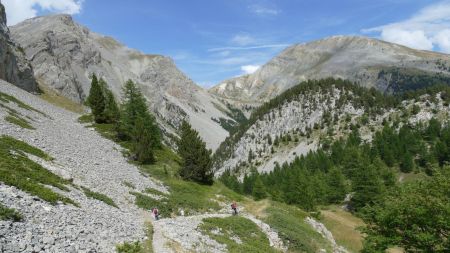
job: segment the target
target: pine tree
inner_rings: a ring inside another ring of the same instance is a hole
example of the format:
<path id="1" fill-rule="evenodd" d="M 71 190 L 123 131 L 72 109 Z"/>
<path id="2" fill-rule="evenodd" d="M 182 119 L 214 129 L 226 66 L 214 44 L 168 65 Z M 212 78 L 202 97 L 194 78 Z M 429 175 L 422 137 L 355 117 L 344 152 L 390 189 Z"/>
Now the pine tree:
<path id="1" fill-rule="evenodd" d="M 118 106 L 114 96 L 112 92 L 107 86 L 106 82 L 102 79 L 100 79 L 99 83 L 102 88 L 104 97 L 105 99 L 105 104 L 104 113 L 103 113 L 106 123 L 116 123 L 119 119 L 120 115 Z"/>
<path id="2" fill-rule="evenodd" d="M 197 131 L 191 128 L 190 124 L 184 121 L 180 128 L 180 138 L 178 142 L 178 152 L 183 161 L 182 167 L 179 173 L 182 178 L 186 180 L 190 180 L 206 184 L 213 184 L 213 174 L 212 167 L 211 150 L 207 149 L 205 144 L 200 137 Z"/>
<path id="3" fill-rule="evenodd" d="M 120 113 L 120 117 L 116 125 L 118 136 L 121 140 L 131 141 L 131 149 L 134 159 L 141 163 L 154 163 L 154 149 L 161 147 L 160 132 L 153 115 L 150 114 L 144 97 L 134 82 L 130 80 L 125 85 L 124 90 L 124 94 Z M 111 114 L 113 115 L 115 110 L 114 105 L 111 104 Z"/>
<path id="4" fill-rule="evenodd" d="M 144 125 L 146 125 L 147 130 L 150 134 L 152 139 L 151 143 L 153 148 L 160 148 L 161 145 L 160 132 L 155 120 L 148 110 L 148 107 L 145 99 L 141 92 L 134 82 L 130 80 L 126 82 L 124 89 L 124 94 L 121 108 L 120 119 L 117 126 L 118 137 L 123 140 L 137 140 L 137 136 L 133 135 L 138 132 L 134 130 L 138 118 L 144 119 Z"/>
<path id="5" fill-rule="evenodd" d="M 373 164 L 364 166 L 362 169 L 356 171 L 356 175 L 352 183 L 352 187 L 354 192 L 351 202 L 353 208 L 358 211 L 365 206 L 373 204 L 382 194 L 384 189 L 382 181 L 378 172 L 378 168 Z"/>
<path id="6" fill-rule="evenodd" d="M 155 162 L 153 150 L 155 145 L 153 144 L 154 139 L 152 136 L 152 130 L 150 126 L 145 123 L 150 121 L 142 116 L 138 116 L 135 123 L 135 127 L 133 129 L 133 140 L 132 151 L 135 156 L 135 160 L 143 164 L 149 164 Z"/>
<path id="7" fill-rule="evenodd" d="M 407 152 L 403 155 L 403 159 L 400 165 L 400 169 L 402 172 L 407 173 L 412 172 L 415 166 L 412 155 L 408 152 Z"/>
<path id="8" fill-rule="evenodd" d="M 261 176 L 257 176 L 254 183 L 252 192 L 252 196 L 256 199 L 254 200 L 260 200 L 265 198 L 266 196 L 266 190 L 264 185 L 260 177 Z"/>
<path id="9" fill-rule="evenodd" d="M 95 74 L 92 77 L 91 86 L 89 95 L 87 99 L 87 103 L 90 107 L 96 123 L 104 123 L 105 121 L 104 113 L 105 107 L 105 98 L 103 94 L 103 90 Z"/>
<path id="10" fill-rule="evenodd" d="M 334 168 L 329 171 L 329 172 L 327 176 L 327 185 L 329 190 L 327 200 L 330 203 L 338 203 L 344 200 L 345 196 L 347 192 L 347 186 L 345 182 L 345 178 L 341 171 L 342 170 L 336 169 L 338 168 Z"/>

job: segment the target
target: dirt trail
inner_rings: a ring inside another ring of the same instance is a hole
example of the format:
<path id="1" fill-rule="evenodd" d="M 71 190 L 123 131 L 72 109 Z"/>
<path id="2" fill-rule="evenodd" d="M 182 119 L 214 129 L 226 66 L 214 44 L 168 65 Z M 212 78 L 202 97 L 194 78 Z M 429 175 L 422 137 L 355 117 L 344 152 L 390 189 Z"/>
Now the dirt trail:
<path id="1" fill-rule="evenodd" d="M 226 212 L 216 213 L 189 216 L 183 216 L 172 218 L 161 219 L 156 221 L 150 216 L 154 228 L 153 243 L 154 252 L 172 253 L 176 252 L 227 252 L 226 245 L 221 244 L 198 231 L 197 228 L 201 223 L 203 219 L 215 217 L 223 218 L 231 216 L 231 214 Z M 272 247 L 285 252 L 286 248 L 276 232 L 267 224 L 256 218 L 252 215 L 245 213 L 240 213 L 241 216 L 254 222 L 267 237 Z M 179 247 L 174 247 L 175 244 Z"/>

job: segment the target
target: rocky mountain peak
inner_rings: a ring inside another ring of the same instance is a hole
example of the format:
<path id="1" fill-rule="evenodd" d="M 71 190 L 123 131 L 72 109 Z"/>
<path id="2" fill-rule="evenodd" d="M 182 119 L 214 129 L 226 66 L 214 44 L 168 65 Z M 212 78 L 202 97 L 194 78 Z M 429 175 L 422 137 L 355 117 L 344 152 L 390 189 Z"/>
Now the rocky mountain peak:
<path id="1" fill-rule="evenodd" d="M 246 101 L 254 102 L 268 100 L 302 81 L 310 79 L 321 79 L 330 77 L 348 79 L 354 82 L 361 83 L 368 87 L 374 87 L 383 91 L 393 91 L 406 87 L 398 87 L 397 83 L 390 82 L 390 76 L 383 73 L 391 72 L 394 68 L 398 71 L 424 75 L 438 73 L 449 78 L 450 74 L 450 55 L 426 51 L 416 50 L 399 45 L 371 38 L 356 36 L 334 36 L 319 40 L 295 45 L 288 47 L 253 74 L 226 80 L 214 87 L 209 91 L 226 99 L 239 102 Z"/>

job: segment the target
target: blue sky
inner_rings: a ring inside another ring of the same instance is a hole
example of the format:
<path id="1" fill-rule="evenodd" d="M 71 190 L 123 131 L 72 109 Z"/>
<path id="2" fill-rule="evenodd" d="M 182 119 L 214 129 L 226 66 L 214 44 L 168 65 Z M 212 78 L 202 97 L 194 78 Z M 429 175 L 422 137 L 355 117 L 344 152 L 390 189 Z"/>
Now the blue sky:
<path id="1" fill-rule="evenodd" d="M 171 56 L 179 68 L 199 84 L 208 87 L 228 78 L 252 72 L 289 45 L 314 40 L 333 35 L 361 35 L 375 37 L 421 49 L 450 52 L 450 1 L 378 0 L 333 0 L 323 1 L 301 0 L 132 0 L 125 1 L 111 0 L 2 0 L 7 9 L 9 24 L 13 24 L 31 16 L 62 12 L 74 15 L 75 20 L 96 32 L 112 36 L 128 46 L 150 54 L 159 54 Z"/>

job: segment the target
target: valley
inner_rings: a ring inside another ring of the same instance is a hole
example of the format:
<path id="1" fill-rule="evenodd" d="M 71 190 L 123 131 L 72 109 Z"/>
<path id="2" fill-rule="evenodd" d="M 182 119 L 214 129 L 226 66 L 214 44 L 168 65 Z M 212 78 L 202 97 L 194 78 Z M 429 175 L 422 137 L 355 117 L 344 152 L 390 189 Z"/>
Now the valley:
<path id="1" fill-rule="evenodd" d="M 7 27 L 4 6 L 0 5 L 0 252 L 116 252 L 120 253 L 181 252 L 311 252 L 315 253 L 398 252 L 447 252 L 450 248 L 450 58 L 448 54 L 414 49 L 377 39 L 355 36 L 334 36 L 306 43 L 291 45 L 252 73 L 222 81 L 208 89 L 198 85 L 177 67 L 174 60 L 167 56 L 146 53 L 129 48 L 114 38 L 93 32 L 66 14 L 35 17 Z M 237 204 L 237 213 L 233 213 L 232 204 Z"/>

